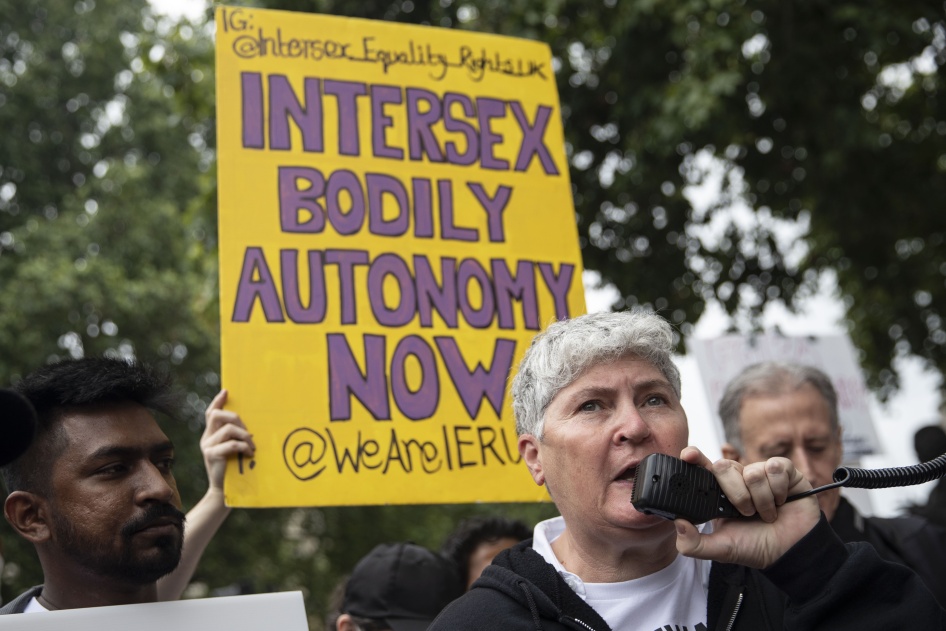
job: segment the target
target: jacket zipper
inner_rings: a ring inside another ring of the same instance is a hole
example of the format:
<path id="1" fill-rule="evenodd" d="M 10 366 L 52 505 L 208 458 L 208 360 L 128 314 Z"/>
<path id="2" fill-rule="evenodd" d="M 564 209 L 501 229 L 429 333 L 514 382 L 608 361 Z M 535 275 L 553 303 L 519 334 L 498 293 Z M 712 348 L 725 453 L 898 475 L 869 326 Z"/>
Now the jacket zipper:
<path id="1" fill-rule="evenodd" d="M 576 618 L 571 618 L 571 620 L 572 620 L 580 625 L 585 628 L 590 630 L 591 631 L 595 631 L 593 627 L 592 627 L 586 623 Z"/>
<path id="2" fill-rule="evenodd" d="M 732 629 L 744 598 L 744 594 L 740 592 L 734 609 L 727 625 L 725 631 L 731 631 Z"/>

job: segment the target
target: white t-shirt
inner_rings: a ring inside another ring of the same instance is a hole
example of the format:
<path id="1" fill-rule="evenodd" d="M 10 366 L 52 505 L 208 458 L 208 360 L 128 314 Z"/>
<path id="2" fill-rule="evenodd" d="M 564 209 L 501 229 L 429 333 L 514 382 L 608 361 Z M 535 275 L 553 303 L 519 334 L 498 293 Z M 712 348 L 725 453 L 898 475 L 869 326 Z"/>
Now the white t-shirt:
<path id="1" fill-rule="evenodd" d="M 564 518 L 557 517 L 538 523 L 534 531 L 533 547 L 544 559 L 555 567 L 567 584 L 605 620 L 613 631 L 659 631 L 666 628 L 693 631 L 705 631 L 708 582 L 711 562 L 694 559 L 680 555 L 667 567 L 655 573 L 638 579 L 613 583 L 586 583 L 576 575 L 566 570 L 554 554 L 551 545 L 565 530 Z"/>
<path id="2" fill-rule="evenodd" d="M 48 610 L 41 604 L 39 602 L 36 597 L 32 597 L 22 613 L 26 613 L 47 612 Z"/>

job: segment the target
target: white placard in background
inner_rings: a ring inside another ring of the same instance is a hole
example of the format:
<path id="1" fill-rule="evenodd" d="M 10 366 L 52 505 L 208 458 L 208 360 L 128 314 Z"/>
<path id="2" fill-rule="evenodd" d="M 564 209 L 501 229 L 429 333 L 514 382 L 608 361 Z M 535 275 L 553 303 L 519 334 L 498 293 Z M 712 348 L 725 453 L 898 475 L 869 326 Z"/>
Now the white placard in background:
<path id="1" fill-rule="evenodd" d="M 711 339 L 688 339 L 687 348 L 696 360 L 721 442 L 725 442 L 718 406 L 726 385 L 747 366 L 764 361 L 781 361 L 811 365 L 822 370 L 830 377 L 837 392 L 839 417 L 843 430 L 845 461 L 852 461 L 864 455 L 877 454 L 881 451 L 869 410 L 869 394 L 856 358 L 854 347 L 847 336 L 792 337 L 773 334 L 761 334 L 753 337 L 734 335 Z"/>
<path id="2" fill-rule="evenodd" d="M 217 629 L 229 631 L 309 631 L 301 592 L 282 592 L 278 593 L 200 599 L 130 605 L 87 608 L 4 616 L 0 616 L 0 629 L 6 630 L 52 631 L 66 629 L 70 631 L 114 631 L 132 629 L 136 631 L 207 631 Z"/>

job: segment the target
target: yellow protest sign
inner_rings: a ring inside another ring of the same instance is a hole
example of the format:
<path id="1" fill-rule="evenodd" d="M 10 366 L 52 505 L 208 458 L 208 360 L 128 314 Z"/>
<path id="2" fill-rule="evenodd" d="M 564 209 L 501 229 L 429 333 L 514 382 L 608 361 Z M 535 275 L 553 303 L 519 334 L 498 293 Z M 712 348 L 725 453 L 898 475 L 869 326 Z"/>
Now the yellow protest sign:
<path id="1" fill-rule="evenodd" d="M 288 506 L 525 501 L 545 498 L 520 462 L 506 381 L 536 332 L 553 320 L 584 312 L 580 257 L 551 54 L 546 45 L 530 41 L 444 29 L 316 15 L 220 6 L 216 12 L 220 283 L 223 382 L 230 392 L 228 407 L 238 412 L 253 432 L 258 452 L 253 460 L 233 463 L 227 473 L 227 503 L 243 506 Z"/>

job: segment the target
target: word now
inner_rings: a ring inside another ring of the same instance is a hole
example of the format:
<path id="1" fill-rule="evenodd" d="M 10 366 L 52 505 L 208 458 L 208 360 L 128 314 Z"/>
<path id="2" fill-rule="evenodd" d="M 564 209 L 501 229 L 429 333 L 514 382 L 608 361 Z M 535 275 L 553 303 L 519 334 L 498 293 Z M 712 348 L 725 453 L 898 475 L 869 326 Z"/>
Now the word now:
<path id="1" fill-rule="evenodd" d="M 476 466 L 501 466 L 520 463 L 521 457 L 517 452 L 515 431 L 504 427 L 457 425 L 441 427 L 439 434 L 428 434 L 425 439 L 403 438 L 404 433 L 392 428 L 389 434 L 379 439 L 364 437 L 361 431 L 357 432 L 354 442 L 346 444 L 329 428 L 298 428 L 288 434 L 283 444 L 283 456 L 286 467 L 293 476 L 302 481 L 312 480 L 329 468 L 336 474 L 356 474 L 372 471 L 385 475 L 394 468 L 407 473 L 434 474 L 443 470 L 450 471 Z"/>
<path id="2" fill-rule="evenodd" d="M 562 263 L 557 275 L 551 263 L 521 260 L 513 264 L 502 258 L 492 259 L 485 264 L 477 259 L 442 257 L 439 262 L 439 282 L 429 257 L 421 254 L 412 256 L 413 271 L 406 260 L 396 253 L 384 253 L 372 259 L 367 251 L 342 249 L 308 250 L 282 249 L 279 253 L 280 275 L 278 281 L 272 272 L 264 249 L 250 246 L 245 252 L 232 315 L 232 322 L 249 322 L 255 305 L 259 304 L 267 322 L 284 322 L 287 318 L 296 324 L 317 324 L 324 321 L 329 305 L 326 287 L 326 268 L 332 268 L 338 279 L 338 305 L 342 325 L 358 324 L 358 288 L 367 286 L 368 305 L 376 322 L 387 327 L 403 327 L 418 318 L 422 327 L 432 327 L 435 312 L 449 328 L 458 328 L 461 316 L 466 325 L 480 329 L 497 324 L 500 329 L 516 329 L 514 302 L 521 302 L 523 325 L 530 330 L 540 330 L 538 290 L 543 287 L 552 298 L 557 319 L 570 318 L 567 297 L 575 275 L 575 265 Z M 300 276 L 308 277 L 307 291 L 301 291 Z M 308 270 L 304 276 L 300 274 L 300 257 Z M 397 303 L 390 305 L 386 302 L 386 295 Z M 385 293 L 386 285 L 397 289 Z"/>
<path id="3" fill-rule="evenodd" d="M 537 159 L 546 175 L 560 175 L 544 138 L 553 113 L 552 106 L 538 105 L 531 122 L 522 103 L 486 97 L 472 98 L 462 93 L 447 93 L 441 96 L 427 89 L 304 77 L 301 99 L 287 76 L 276 74 L 267 75 L 265 91 L 262 73 L 245 71 L 241 74 L 242 144 L 245 149 L 292 150 L 294 128 L 300 132 L 304 152 L 324 153 L 326 144 L 326 127 L 335 133 L 338 155 L 360 157 L 362 144 L 361 107 L 370 110 L 369 132 L 372 155 L 378 158 L 446 163 L 463 166 L 479 165 L 483 169 L 526 171 L 533 159 Z M 512 115 L 522 135 L 516 139 L 517 154 L 514 163 L 496 155 L 496 148 L 504 143 L 504 136 L 494 129 L 494 121 Z M 397 129 L 390 111 L 392 107 L 404 108 L 407 127 Z M 327 126 L 323 99 L 332 99 L 338 117 Z M 434 128 L 440 124 L 451 137 L 441 143 Z"/>
<path id="4" fill-rule="evenodd" d="M 329 371 L 330 418 L 333 422 L 352 419 L 351 399 L 352 395 L 369 411 L 375 420 L 391 420 L 389 392 L 400 412 L 409 419 L 417 421 L 432 417 L 440 404 L 441 390 L 437 361 L 433 348 L 421 336 L 411 335 L 400 340 L 394 349 L 389 364 L 386 350 L 387 336 L 365 334 L 362 339 L 365 362 L 362 370 L 344 334 L 327 334 L 327 354 Z M 491 365 L 488 369 L 481 364 L 470 370 L 456 341 L 451 336 L 434 337 L 435 345 L 454 387 L 471 419 L 477 418 L 484 397 L 489 402 L 496 416 L 500 417 L 506 382 L 513 362 L 516 345 L 515 340 L 499 339 L 495 341 Z M 408 361 L 420 367 L 421 379 L 417 389 L 410 388 L 407 377 Z"/>

